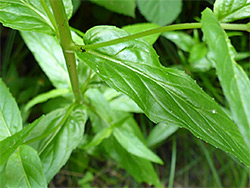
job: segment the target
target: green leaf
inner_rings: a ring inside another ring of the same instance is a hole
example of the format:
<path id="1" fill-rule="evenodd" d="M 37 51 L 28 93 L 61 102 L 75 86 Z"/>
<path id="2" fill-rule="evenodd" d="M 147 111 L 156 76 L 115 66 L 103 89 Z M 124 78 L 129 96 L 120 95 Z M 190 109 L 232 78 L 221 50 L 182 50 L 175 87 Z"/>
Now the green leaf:
<path id="1" fill-rule="evenodd" d="M 128 25 L 121 28 L 128 32 L 132 34 L 139 33 L 137 32 L 142 32 L 147 30 L 156 28 L 160 27 L 159 25 L 151 23 L 140 23 L 138 24 Z M 156 33 L 156 34 L 151 35 L 141 38 L 143 39 L 149 43 L 149 44 L 153 45 L 156 41 L 160 35 L 160 33 Z"/>
<path id="2" fill-rule="evenodd" d="M 142 111 L 134 101 L 127 96 L 123 94 L 122 95 L 110 101 L 110 107 L 114 110 L 124 111 L 127 112 L 142 113 Z"/>
<path id="3" fill-rule="evenodd" d="M 207 71 L 212 68 L 212 62 L 208 60 L 207 56 L 208 52 L 207 45 L 206 47 L 205 43 L 198 43 L 194 45 L 191 48 L 188 60 L 191 66 L 193 72 L 194 71 L 198 71 L 202 72 Z"/>
<path id="4" fill-rule="evenodd" d="M 145 144 L 141 142 L 141 140 L 130 130 L 132 129 L 127 129 L 130 127 L 122 126 L 121 127 L 115 128 L 114 131 L 114 136 L 124 149 L 125 149 L 130 153 L 134 155 L 148 160 L 156 163 L 163 164 L 163 161 L 156 155 L 150 150 L 149 150 Z"/>
<path id="5" fill-rule="evenodd" d="M 0 77 L 0 95 L 1 93 L 0 102 L 0 141 L 16 133 L 22 129 L 22 121 L 20 112 L 16 102 L 9 91 L 9 90 L 4 83 Z"/>
<path id="6" fill-rule="evenodd" d="M 107 123 L 112 124 L 114 120 L 113 118 L 114 118 L 113 112 L 112 112 L 108 103 L 105 98 L 100 92 L 98 89 L 90 89 L 85 93 L 86 97 L 90 100 L 91 105 L 93 106 L 95 111 L 101 118 L 107 122 Z"/>
<path id="7" fill-rule="evenodd" d="M 168 39 L 174 43 L 175 43 L 177 47 L 178 47 L 182 50 L 186 52 L 189 52 L 194 44 L 195 44 L 195 40 L 189 35 L 183 32 L 175 31 L 171 32 L 165 32 L 161 34 L 164 37 Z"/>
<path id="8" fill-rule="evenodd" d="M 147 147 L 135 133 L 133 129 L 127 122 L 129 116 L 124 114 L 120 114 L 116 111 L 112 111 L 112 110 L 102 94 L 96 89 L 89 89 L 86 94 L 91 100 L 91 104 L 95 109 L 96 113 L 103 119 L 101 120 L 106 122 L 109 128 L 105 128 L 98 132 L 87 148 L 98 145 L 103 139 L 107 138 L 113 133 L 117 141 L 130 153 L 136 156 L 161 164 L 164 164 L 160 158 L 147 148 Z M 111 129 L 114 128 L 114 131 Z"/>
<path id="9" fill-rule="evenodd" d="M 83 135 L 86 119 L 87 121 L 86 113 L 84 108 L 81 104 L 77 106 L 73 105 L 66 109 L 59 109 L 52 112 L 43 117 L 43 119 L 39 122 L 34 131 L 32 131 L 26 139 L 27 143 L 32 142 L 30 145 L 37 150 L 43 166 L 44 168 L 44 172 L 48 183 L 53 177 L 67 161 L 73 149 L 75 149 L 81 140 Z"/>
<path id="10" fill-rule="evenodd" d="M 214 12 L 217 17 L 219 21 L 224 22 L 230 22 L 241 19 L 250 17 L 250 1 L 248 0 L 237 0 L 239 1 L 231 0 L 216 0 L 215 4 L 214 5 Z"/>
<path id="11" fill-rule="evenodd" d="M 6 186 L 9 187 L 30 187 L 28 188 L 35 187 L 47 187 L 45 176 L 43 172 L 43 168 L 40 160 L 36 150 L 35 151 L 32 147 L 25 145 L 23 145 L 18 148 L 17 152 L 10 157 L 7 164 L 5 172 L 6 173 L 7 181 Z"/>
<path id="12" fill-rule="evenodd" d="M 167 139 L 170 136 L 178 130 L 178 126 L 170 125 L 163 123 L 159 123 L 152 129 L 147 139 L 147 146 L 151 147 L 155 146 L 160 143 Z"/>
<path id="13" fill-rule="evenodd" d="M 7 181 L 5 172 L 6 166 L 6 162 L 4 165 L 0 165 L 0 187 L 6 187 L 6 179 Z"/>
<path id="14" fill-rule="evenodd" d="M 138 6 L 139 9 L 142 15 L 149 21 L 157 24 L 163 26 L 171 23 L 177 18 L 181 11 L 182 7 L 182 1 L 180 0 L 146 0 L 148 1 L 142 0 L 137 0 Z"/>
<path id="15" fill-rule="evenodd" d="M 131 112 L 137 113 L 141 113 L 142 111 L 134 101 L 127 96 L 120 92 L 118 92 L 115 90 L 109 87 L 106 88 L 103 94 L 108 102 L 112 110 L 116 111 L 116 110 L 120 111 Z"/>
<path id="16" fill-rule="evenodd" d="M 47 15 L 42 5 L 39 0 L 0 0 L 0 22 L 2 22 L 4 26 L 19 30 L 32 31 L 45 33 L 50 34 L 55 34 L 55 29 L 52 24 Z M 73 8 L 71 0 L 63 0 L 68 18 L 70 18 L 72 14 Z M 46 5 L 50 8 L 49 0 L 46 0 Z"/>
<path id="17" fill-rule="evenodd" d="M 207 9 L 202 13 L 202 30 L 211 52 L 212 58 L 215 63 L 217 73 L 222 87 L 227 100 L 228 100 L 232 114 L 234 120 L 238 126 L 250 150 L 250 87 L 250 83 L 249 79 L 247 75 L 241 67 L 236 63 L 234 59 L 233 48 L 226 34 L 220 25 L 218 21 L 214 15 L 211 10 Z"/>
<path id="18" fill-rule="evenodd" d="M 197 137 L 236 156 L 247 165 L 250 165 L 249 152 L 247 147 L 236 125 L 231 121 L 218 104 L 203 91 L 188 75 L 181 71 L 174 69 L 166 68 L 160 65 L 157 55 L 150 46 L 138 39 L 94 50 L 88 50 L 84 53 L 78 52 L 78 56 L 86 63 L 105 81 L 112 87 L 124 93 L 134 100 L 150 119 L 155 122 L 164 122 L 170 125 L 176 125 L 187 128 Z M 117 28 L 105 26 L 98 26 L 87 31 L 84 40 L 86 44 L 91 44 L 122 37 L 127 34 L 124 31 Z M 147 50 L 147 55 L 143 55 Z"/>
<path id="19" fill-rule="evenodd" d="M 15 134 L 4 139 L 5 140 L 0 141 L 0 149 L 1 147 L 0 154 L 1 158 L 0 159 L 0 166 L 5 163 L 14 151 L 23 143 L 25 139 L 29 134 L 36 126 L 41 119 L 42 118 L 39 118 L 29 125 L 24 127 L 22 130 Z"/>
<path id="20" fill-rule="evenodd" d="M 28 32 L 22 31 L 21 34 L 26 44 L 32 53 L 42 69 L 56 88 L 69 88 L 70 84 L 70 82 L 69 78 L 65 61 L 62 50 L 58 42 L 55 37 L 40 33 L 32 32 Z"/>
<path id="21" fill-rule="evenodd" d="M 26 106 L 25 105 L 25 110 L 27 111 L 31 108 L 37 104 L 42 103 L 52 98 L 56 98 L 57 97 L 62 96 L 69 93 L 70 92 L 69 89 L 55 89 L 53 90 L 52 90 L 48 92 L 40 94 L 28 102 Z"/>
<path id="22" fill-rule="evenodd" d="M 105 149 L 112 159 L 113 159 L 118 162 L 119 166 L 120 166 L 125 169 L 130 174 L 135 178 L 135 180 L 139 182 L 139 183 L 144 182 L 148 183 L 149 185 L 153 185 L 158 188 L 162 187 L 162 186 L 152 164 L 148 160 L 137 157 L 128 153 L 113 137 L 109 137 L 111 138 L 107 140 L 106 139 L 104 144 L 105 148 Z"/>
<path id="23" fill-rule="evenodd" d="M 123 14 L 128 16 L 135 17 L 136 0 L 92 0 L 90 1 L 106 8 L 107 9 L 117 13 Z"/>
<path id="24" fill-rule="evenodd" d="M 105 128 L 96 134 L 92 140 L 91 139 L 90 143 L 85 146 L 86 151 L 87 150 L 93 147 L 95 147 L 99 145 L 104 139 L 109 138 L 112 133 L 112 131 L 113 131 L 111 127 L 107 127 L 109 128 Z"/>

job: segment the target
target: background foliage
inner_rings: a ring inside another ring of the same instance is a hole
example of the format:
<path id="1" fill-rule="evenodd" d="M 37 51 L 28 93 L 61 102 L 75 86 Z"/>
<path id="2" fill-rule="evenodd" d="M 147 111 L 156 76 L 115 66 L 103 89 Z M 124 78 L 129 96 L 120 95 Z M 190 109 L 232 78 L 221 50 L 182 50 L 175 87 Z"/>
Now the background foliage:
<path id="1" fill-rule="evenodd" d="M 241 31 L 223 31 L 218 21 L 225 22 L 247 23 L 249 15 L 249 4 L 247 0 L 234 5 L 228 0 L 209 1 L 144 1 L 140 0 L 112 1 L 93 0 L 89 1 L 63 0 L 73 30 L 73 40 L 80 44 L 92 44 L 128 35 L 125 31 L 135 33 L 173 23 L 182 23 L 200 21 L 203 25 L 201 30 L 174 31 L 155 34 L 142 39 L 98 49 L 90 50 L 86 53 L 77 53 L 80 88 L 84 96 L 84 105 L 72 104 L 73 96 L 63 54 L 57 39 L 50 34 L 56 33 L 56 25 L 47 16 L 40 1 L 30 1 L 0 0 L 0 12 L 1 32 L 1 55 L 0 106 L 1 114 L 0 125 L 1 166 L 0 187 L 6 185 L 10 187 L 20 186 L 59 187 L 106 187 L 110 186 L 129 187 L 169 186 L 220 187 L 224 186 L 245 187 L 249 186 L 249 157 L 248 152 L 250 147 L 249 104 L 249 70 L 249 34 Z M 19 9 L 20 3 L 24 8 L 21 15 L 11 14 Z M 228 152 L 228 154 L 196 138 L 201 138 L 207 142 Z M 207 7 L 214 10 L 215 15 L 209 10 L 202 11 Z M 110 85 L 126 95 L 109 88 Z M 113 25 L 117 27 L 99 26 L 95 25 Z M 27 24 L 20 24 L 19 20 L 26 21 Z M 6 27 L 23 30 L 19 32 Z M 179 126 L 189 129 L 192 134 Z M 39 11 L 34 11 L 34 7 L 38 7 Z M 239 126 L 239 130 L 235 125 L 231 119 Z M 50 8 L 49 1 L 44 1 Z"/>

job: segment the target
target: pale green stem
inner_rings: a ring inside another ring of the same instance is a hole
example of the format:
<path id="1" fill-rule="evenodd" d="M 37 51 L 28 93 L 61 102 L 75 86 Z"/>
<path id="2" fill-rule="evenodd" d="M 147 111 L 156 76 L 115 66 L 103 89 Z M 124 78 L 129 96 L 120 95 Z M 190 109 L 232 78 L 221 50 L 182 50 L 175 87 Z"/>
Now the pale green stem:
<path id="1" fill-rule="evenodd" d="M 77 45 L 72 48 L 72 50 L 83 51 L 90 49 L 94 49 L 108 46 L 113 45 L 131 40 L 144 37 L 150 35 L 158 33 L 163 33 L 163 32 L 180 30 L 191 29 L 197 29 L 201 28 L 202 24 L 200 23 L 186 23 L 182 24 L 177 24 L 165 26 L 149 30 L 138 33 L 124 37 L 119 38 L 112 40 L 100 43 L 87 45 L 79 46 L 77 46 Z M 222 28 L 226 30 L 233 30 L 248 31 L 248 27 L 250 27 L 245 24 L 221 24 Z"/>
<path id="2" fill-rule="evenodd" d="M 75 54 L 74 53 L 71 49 L 74 44 L 71 34 L 64 6 L 62 0 L 50 0 L 50 2 L 54 15 L 57 25 L 59 33 L 59 38 L 60 44 L 62 48 L 66 63 L 69 74 L 70 79 L 74 95 L 77 102 L 80 102 L 81 98 L 80 90 L 79 87 L 78 76 L 76 66 Z"/>

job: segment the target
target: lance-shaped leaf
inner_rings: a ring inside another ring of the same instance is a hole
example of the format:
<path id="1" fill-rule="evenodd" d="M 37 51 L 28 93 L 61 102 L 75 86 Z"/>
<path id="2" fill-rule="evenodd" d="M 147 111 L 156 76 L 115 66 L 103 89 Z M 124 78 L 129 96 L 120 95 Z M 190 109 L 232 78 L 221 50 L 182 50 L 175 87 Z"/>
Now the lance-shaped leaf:
<path id="1" fill-rule="evenodd" d="M 14 98 L 12 96 L 8 89 L 0 77 L 0 141 L 16 133 L 20 130 L 22 129 L 22 121 L 19 109 Z"/>
<path id="2" fill-rule="evenodd" d="M 58 42 L 55 37 L 46 34 L 27 31 L 22 31 L 21 34 L 26 44 L 32 53 L 42 69 L 56 88 L 67 88 L 70 86 L 70 82 L 69 78 L 65 61 L 62 50 Z"/>
<path id="3" fill-rule="evenodd" d="M 36 127 L 29 135 L 26 139 L 28 143 L 32 142 L 30 145 L 35 148 L 38 152 L 40 158 L 44 168 L 44 172 L 48 183 L 53 177 L 67 161 L 72 151 L 79 143 L 82 138 L 85 126 L 86 119 L 87 119 L 85 110 L 82 105 L 76 107 L 72 106 L 67 109 L 62 109 L 56 110 L 52 112 L 47 115 L 40 121 Z"/>
<path id="4" fill-rule="evenodd" d="M 179 70 L 162 67 L 159 63 L 158 56 L 148 44 L 138 39 L 122 43 L 93 50 L 88 50 L 84 53 L 78 53 L 78 56 L 85 62 L 104 80 L 112 87 L 124 93 L 134 100 L 150 119 L 156 122 L 164 122 L 170 125 L 177 125 L 189 129 L 194 135 L 219 148 L 236 156 L 247 165 L 250 165 L 249 152 L 247 147 L 237 127 L 223 111 L 219 105 L 210 97 L 186 74 Z M 120 37 L 127 36 L 126 32 L 115 27 L 103 26 L 99 26 L 91 29 L 85 34 L 84 43 L 89 44 L 96 43 Z"/>
<path id="5" fill-rule="evenodd" d="M 216 15 L 219 21 L 224 22 L 229 22 L 245 18 L 250 17 L 250 0 L 236 0 L 238 1 L 232 0 L 216 0 L 215 4 L 214 5 L 214 12 Z"/>
<path id="6" fill-rule="evenodd" d="M 162 186 L 158 176 L 157 175 L 151 162 L 145 159 L 132 155 L 125 150 L 118 142 L 113 136 L 106 140 L 105 140 L 104 145 L 106 152 L 108 152 L 109 156 L 119 164 L 122 168 L 126 169 L 126 171 L 134 177 L 136 181 L 141 182 L 145 182 L 150 185 L 154 185 L 157 188 L 162 188 Z"/>
<path id="7" fill-rule="evenodd" d="M 55 29 L 52 23 L 44 9 L 42 5 L 40 0 L 0 0 L 0 22 L 2 22 L 4 26 L 19 30 L 32 31 L 40 32 L 49 34 L 53 34 L 55 33 Z M 63 0 L 63 1 L 68 18 L 70 18 L 72 14 L 73 10 L 73 8 L 71 0 Z M 45 0 L 46 5 L 50 8 L 49 0 Z"/>
<path id="8" fill-rule="evenodd" d="M 35 187 L 47 187 L 47 183 L 43 172 L 43 168 L 40 160 L 36 150 L 35 151 L 32 147 L 25 145 L 23 145 L 18 148 L 16 153 L 12 155 L 9 159 L 5 170 L 5 174 L 7 178 L 6 186 L 9 187 L 26 187 L 30 188 Z"/>
<path id="9" fill-rule="evenodd" d="M 235 121 L 239 128 L 250 150 L 250 83 L 249 79 L 247 75 L 241 67 L 235 62 L 231 44 L 226 34 L 221 27 L 218 21 L 210 9 L 206 9 L 202 15 L 202 29 L 211 52 L 211 57 L 215 63 L 217 73 L 225 95 L 230 105 L 234 121 Z"/>

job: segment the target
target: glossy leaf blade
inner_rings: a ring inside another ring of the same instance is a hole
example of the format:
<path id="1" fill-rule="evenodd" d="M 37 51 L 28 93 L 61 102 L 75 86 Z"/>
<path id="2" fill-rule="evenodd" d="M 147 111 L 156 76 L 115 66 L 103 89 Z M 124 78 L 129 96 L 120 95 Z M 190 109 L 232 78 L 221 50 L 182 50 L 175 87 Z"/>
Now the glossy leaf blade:
<path id="1" fill-rule="evenodd" d="M 0 77 L 0 141 L 16 133 L 22 129 L 22 122 L 21 115 L 19 109 L 15 100 L 11 94 L 9 90 L 4 83 Z"/>
<path id="2" fill-rule="evenodd" d="M 56 110 L 50 113 L 43 118 L 37 125 L 35 130 L 31 132 L 29 136 L 26 139 L 27 141 L 34 140 L 30 145 L 37 150 L 42 163 L 44 168 L 44 172 L 48 183 L 53 177 L 67 161 L 73 149 L 75 149 L 79 143 L 82 138 L 85 126 L 86 118 L 87 120 L 85 109 L 80 105 L 73 110 L 73 106 L 67 109 L 62 109 Z M 39 140 L 35 140 L 38 136 Z"/>
<path id="3" fill-rule="evenodd" d="M 45 176 L 43 172 L 43 168 L 40 160 L 36 150 L 35 151 L 32 147 L 25 145 L 23 145 L 18 148 L 17 152 L 10 157 L 7 164 L 5 172 L 6 174 L 7 179 L 6 186 L 9 187 L 30 187 L 28 188 L 35 187 L 47 187 Z"/>
<path id="4" fill-rule="evenodd" d="M 214 12 L 217 17 L 219 21 L 224 22 L 230 22 L 241 19 L 245 18 L 250 17 L 250 0 L 237 0 L 239 1 L 231 0 L 216 0 L 215 4 L 214 5 Z"/>
<path id="5" fill-rule="evenodd" d="M 202 13 L 202 29 L 209 47 L 212 54 L 212 58 L 215 63 L 217 73 L 224 92 L 230 106 L 234 120 L 238 126 L 250 150 L 250 88 L 250 83 L 249 79 L 247 75 L 244 71 L 236 62 L 232 51 L 232 47 L 228 38 L 226 34 L 221 27 L 215 16 L 213 14 L 211 10 L 207 9 Z"/>
<path id="6" fill-rule="evenodd" d="M 92 0 L 90 1 L 106 8 L 107 9 L 117 13 L 123 14 L 128 16 L 135 17 L 136 0 L 113 0 L 109 1 L 105 0 Z"/>
<path id="7" fill-rule="evenodd" d="M 142 0 L 137 0 L 138 6 L 139 9 L 142 15 L 144 15 L 147 20 L 154 23 L 158 24 L 162 26 L 172 23 L 178 16 L 180 13 L 182 9 L 182 1 L 180 0 L 146 0 L 148 1 Z"/>
<path id="8" fill-rule="evenodd" d="M 2 22 L 4 26 L 19 30 L 32 31 L 45 33 L 50 34 L 55 34 L 55 29 L 53 25 L 49 19 L 40 1 L 40 0 L 0 0 L 0 22 Z M 63 2 L 65 6 L 66 13 L 69 19 L 71 17 L 73 10 L 73 6 L 71 0 L 63 0 Z M 45 0 L 46 4 L 50 8 L 49 0 Z"/>
<path id="9" fill-rule="evenodd" d="M 142 44 L 140 39 L 93 50 L 89 50 L 85 53 L 78 53 L 78 56 L 94 70 L 104 80 L 112 87 L 124 93 L 134 100 L 150 119 L 156 122 L 164 122 L 170 125 L 176 125 L 187 128 L 196 136 L 217 147 L 236 156 L 247 165 L 250 165 L 249 152 L 245 143 L 237 127 L 228 117 L 223 111 L 220 106 L 213 101 L 190 77 L 183 72 L 175 69 L 166 68 L 159 65 L 159 61 L 156 53 L 151 53 L 151 47 L 147 44 Z M 85 35 L 84 43 L 90 44 L 125 36 L 124 31 L 106 26 L 100 26 L 90 29 Z M 142 55 L 144 51 L 148 51 L 146 59 Z"/>
<path id="10" fill-rule="evenodd" d="M 70 82 L 69 78 L 65 61 L 62 50 L 58 42 L 55 37 L 40 33 L 32 32 L 28 32 L 22 31 L 21 34 L 26 44 L 32 53 L 42 69 L 56 88 L 67 88 L 70 86 Z"/>

